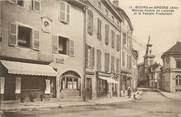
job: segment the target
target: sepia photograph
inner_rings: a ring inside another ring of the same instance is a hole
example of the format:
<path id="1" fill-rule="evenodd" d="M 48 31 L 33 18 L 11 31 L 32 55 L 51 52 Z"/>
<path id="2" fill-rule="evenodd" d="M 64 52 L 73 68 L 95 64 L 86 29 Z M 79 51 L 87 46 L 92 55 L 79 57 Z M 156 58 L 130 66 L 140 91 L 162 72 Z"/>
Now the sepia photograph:
<path id="1" fill-rule="evenodd" d="M 0 0 L 0 117 L 98 117 L 181 117 L 181 0 Z"/>

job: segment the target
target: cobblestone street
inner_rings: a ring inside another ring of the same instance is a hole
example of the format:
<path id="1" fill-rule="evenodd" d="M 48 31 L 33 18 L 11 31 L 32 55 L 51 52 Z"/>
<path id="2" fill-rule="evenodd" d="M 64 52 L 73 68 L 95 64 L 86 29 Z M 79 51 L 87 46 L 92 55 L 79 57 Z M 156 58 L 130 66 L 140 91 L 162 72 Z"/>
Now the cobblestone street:
<path id="1" fill-rule="evenodd" d="M 88 106 L 72 107 L 68 107 L 57 109 L 44 109 L 37 111 L 33 111 L 15 112 L 5 113 L 3 117 L 52 117 L 73 117 L 71 116 L 78 117 L 86 117 L 84 116 L 91 117 L 98 117 L 102 116 L 107 117 L 180 117 L 181 115 L 181 102 L 177 102 L 173 100 L 168 99 L 157 92 L 147 91 L 143 93 L 143 96 L 141 100 L 128 102 L 123 102 L 115 104 L 100 105 Z"/>

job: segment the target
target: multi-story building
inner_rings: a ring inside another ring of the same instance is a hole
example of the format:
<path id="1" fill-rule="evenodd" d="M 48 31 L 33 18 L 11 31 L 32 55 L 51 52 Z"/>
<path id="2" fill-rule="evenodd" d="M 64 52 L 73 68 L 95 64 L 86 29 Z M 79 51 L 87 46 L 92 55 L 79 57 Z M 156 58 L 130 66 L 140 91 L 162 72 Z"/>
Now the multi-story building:
<path id="1" fill-rule="evenodd" d="M 121 46 L 121 51 L 120 55 L 121 61 L 121 77 L 120 81 L 119 81 L 121 85 L 120 90 L 124 93 L 129 87 L 132 88 L 131 81 L 132 83 L 132 74 L 130 70 L 131 68 L 132 70 L 132 39 L 133 27 L 131 22 L 129 18 L 123 9 L 119 8 L 118 5 L 118 0 L 114 0 L 113 3 L 115 3 L 115 7 L 120 15 L 123 16 L 123 20 L 121 24 L 121 40 L 122 38 L 121 43 L 122 41 Z"/>
<path id="2" fill-rule="evenodd" d="M 177 42 L 176 44 L 165 52 L 164 52 L 162 56 L 161 55 L 163 62 L 162 75 L 161 82 L 161 89 L 164 90 L 171 92 L 173 92 L 180 91 L 181 89 L 181 42 Z"/>
<path id="3" fill-rule="evenodd" d="M 42 11 L 41 14 L 43 19 L 44 17 L 46 24 L 46 19 L 50 19 L 51 21 L 51 28 L 50 33 L 46 33 L 46 37 L 48 37 L 52 40 L 52 44 L 53 60 L 50 64 L 57 72 L 58 73 L 56 82 L 57 90 L 57 97 L 63 99 L 72 99 L 81 98 L 83 90 L 84 74 L 84 40 L 85 36 L 84 35 L 85 9 L 85 5 L 81 2 L 77 0 L 47 0 L 43 0 L 41 7 Z"/>
<path id="4" fill-rule="evenodd" d="M 118 2 L 113 2 L 113 4 L 108 0 L 44 0 L 9 0 L 0 2 L 0 58 L 0 89 L 1 99 L 8 100 L 21 100 L 33 101 L 34 99 L 41 100 L 44 98 L 51 98 L 72 99 L 79 98 L 90 99 L 100 97 L 105 97 L 120 96 L 121 90 L 124 90 L 131 86 L 131 72 L 128 70 L 132 68 L 132 39 L 131 37 L 133 29 L 130 19 L 123 10 L 118 7 Z"/>
<path id="5" fill-rule="evenodd" d="M 123 19 L 120 15 L 116 10 L 113 5 L 109 0 L 85 0 L 85 2 L 88 6 L 87 12 L 87 16 L 86 39 L 86 74 L 85 79 L 87 98 L 90 99 L 92 98 L 108 96 L 108 97 L 117 96 L 119 95 L 119 85 L 118 80 L 120 69 L 120 63 L 121 35 L 121 23 Z"/>
<path id="6" fill-rule="evenodd" d="M 138 82 L 137 80 L 138 84 L 137 82 L 138 86 L 139 87 L 145 87 L 147 82 L 147 79 L 145 79 L 144 74 L 144 63 L 140 63 L 137 65 L 138 69 Z"/>
<path id="7" fill-rule="evenodd" d="M 1 1 L 0 4 L 0 31 L 1 33 L 0 46 L 0 92 L 2 100 L 17 100 L 21 99 L 23 101 L 27 100 L 32 101 L 35 99 L 39 100 L 45 97 L 56 97 L 56 88 L 55 84 L 56 78 L 56 73 L 53 68 L 48 65 L 52 60 L 52 50 L 51 41 L 52 39 L 47 36 L 47 33 L 42 30 L 41 8 L 41 4 L 40 0 L 8 0 L 6 1 Z"/>
<path id="8" fill-rule="evenodd" d="M 135 90 L 137 88 L 138 80 L 138 69 L 137 65 L 138 57 L 138 51 L 133 49 L 132 52 L 132 74 L 131 72 L 132 76 L 132 88 Z"/>
<path id="9" fill-rule="evenodd" d="M 161 67 L 163 66 L 159 65 L 161 64 L 155 63 L 151 65 L 148 70 L 149 82 L 149 87 L 152 88 L 158 88 L 159 90 L 160 85 L 161 71 Z"/>

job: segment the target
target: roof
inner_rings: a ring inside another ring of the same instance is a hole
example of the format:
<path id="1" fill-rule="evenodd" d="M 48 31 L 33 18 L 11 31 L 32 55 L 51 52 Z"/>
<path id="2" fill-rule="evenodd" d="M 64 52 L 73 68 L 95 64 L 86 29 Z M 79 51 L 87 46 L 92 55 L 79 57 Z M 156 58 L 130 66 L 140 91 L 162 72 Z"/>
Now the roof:
<path id="1" fill-rule="evenodd" d="M 57 73 L 54 71 L 52 67 L 48 65 L 36 64 L 29 63 L 17 62 L 13 61 L 1 60 L 2 65 L 6 68 L 9 74 L 27 75 L 40 76 L 45 76 L 56 77 Z"/>
<path id="2" fill-rule="evenodd" d="M 181 42 L 175 42 L 177 43 L 165 52 L 163 53 L 162 58 L 167 55 L 181 55 Z"/>
<path id="3" fill-rule="evenodd" d="M 122 8 L 114 6 L 116 10 L 117 10 L 120 15 L 124 15 L 124 17 L 127 21 L 130 27 L 131 31 L 135 30 L 134 29 L 132 23 L 130 19 L 126 13 Z"/>

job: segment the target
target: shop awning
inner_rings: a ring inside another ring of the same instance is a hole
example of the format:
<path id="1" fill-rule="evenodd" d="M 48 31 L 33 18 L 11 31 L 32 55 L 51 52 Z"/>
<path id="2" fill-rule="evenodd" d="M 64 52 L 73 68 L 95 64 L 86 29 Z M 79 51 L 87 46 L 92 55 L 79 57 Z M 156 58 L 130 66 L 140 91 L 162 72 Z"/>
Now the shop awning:
<path id="1" fill-rule="evenodd" d="M 100 79 L 105 80 L 109 83 L 117 83 L 119 82 L 115 80 L 107 77 L 99 76 Z"/>
<path id="2" fill-rule="evenodd" d="M 56 71 L 54 71 L 52 67 L 48 65 L 36 64 L 31 63 L 17 62 L 13 61 L 1 60 L 2 65 L 6 68 L 9 74 L 27 75 L 42 76 L 50 76 L 55 77 L 57 75 Z"/>

